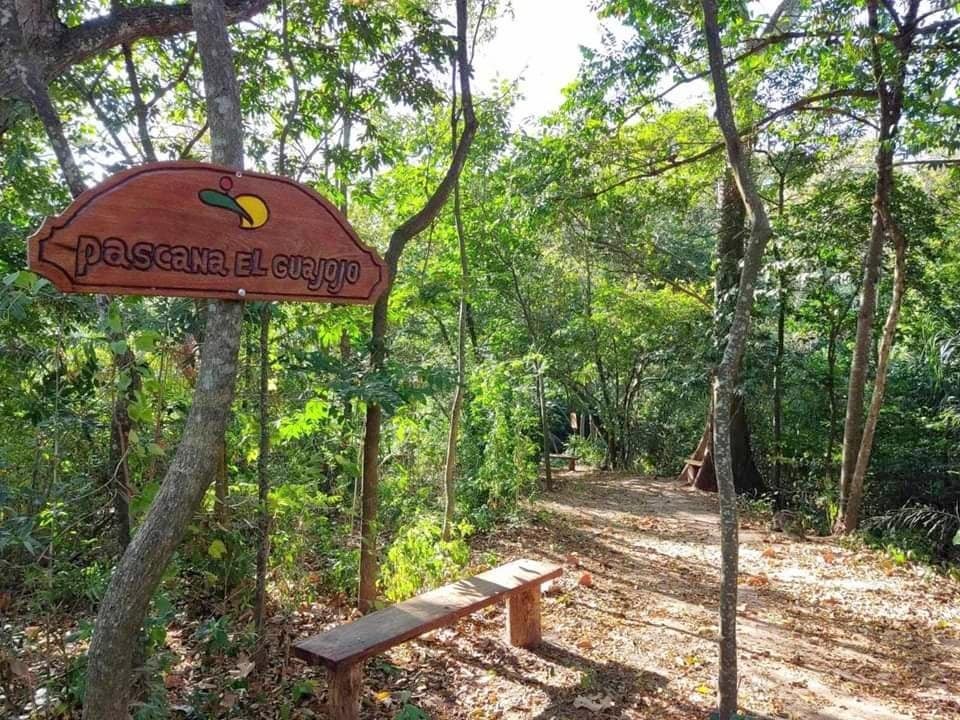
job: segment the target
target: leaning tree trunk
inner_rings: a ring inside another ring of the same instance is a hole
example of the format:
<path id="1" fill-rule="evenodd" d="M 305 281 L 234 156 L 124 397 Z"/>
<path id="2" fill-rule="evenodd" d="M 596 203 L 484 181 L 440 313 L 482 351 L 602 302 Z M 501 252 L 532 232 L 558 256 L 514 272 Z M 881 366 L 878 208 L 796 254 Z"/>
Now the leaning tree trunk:
<path id="1" fill-rule="evenodd" d="M 875 211 L 871 231 L 871 235 L 864 261 L 864 273 L 854 346 L 849 377 L 842 449 L 840 488 L 840 517 L 845 516 L 851 481 L 854 472 L 863 429 L 863 408 L 872 341 L 872 331 L 876 307 L 884 234 L 879 216 Z M 883 188 L 887 182 L 887 178 L 878 176 L 876 195 L 887 192 Z"/>
<path id="2" fill-rule="evenodd" d="M 851 532 L 858 527 L 863 496 L 865 479 L 871 456 L 875 432 L 883 402 L 889 362 L 894 342 L 905 290 L 906 256 L 906 239 L 889 213 L 884 212 L 885 225 L 894 239 L 895 247 L 895 262 L 891 303 L 885 323 L 878 358 L 876 376 L 871 403 L 864 427 L 856 464 L 849 487 L 846 507 L 842 520 L 842 527 L 845 532 Z"/>
<path id="3" fill-rule="evenodd" d="M 154 591 L 212 479 L 229 416 L 235 384 L 243 305 L 237 302 L 219 301 L 210 304 L 194 400 L 181 440 L 162 485 L 144 521 L 119 562 L 101 603 L 88 653 L 88 666 L 83 720 L 122 720 L 127 717 L 131 664 L 138 635 Z M 239 169 L 243 166 L 242 120 L 237 86 L 222 0 L 193 0 L 193 12 L 206 92 L 213 161 Z"/>
<path id="4" fill-rule="evenodd" d="M 131 485 L 129 471 L 128 452 L 131 424 L 129 406 L 140 386 L 133 352 L 127 347 L 119 354 L 114 349 L 114 344 L 121 343 L 126 346 L 126 339 L 121 331 L 109 329 L 110 317 L 110 299 L 103 295 L 97 295 L 97 305 L 101 323 L 107 327 L 115 373 L 119 377 L 125 373 L 129 374 L 128 386 L 118 392 L 111 411 L 110 427 L 105 486 L 110 493 L 114 510 L 115 529 L 119 554 L 125 550 L 130 540 L 130 515 L 129 502 Z M 38 73 L 31 72 L 28 63 L 25 81 L 33 106 L 44 127 L 72 196 L 76 199 L 86 188 L 86 184 L 72 152 L 63 125 L 50 97 L 49 89 Z"/>
<path id="5" fill-rule="evenodd" d="M 457 0 L 457 34 L 456 63 L 459 76 L 464 120 L 464 126 L 446 173 L 438 186 L 421 209 L 402 224 L 392 233 L 384 258 L 388 272 L 387 287 L 374 306 L 371 339 L 371 367 L 376 373 L 383 370 L 386 358 L 387 311 L 401 256 L 407 244 L 430 225 L 441 211 L 452 191 L 463 168 L 477 128 L 470 85 L 470 68 L 467 43 L 467 0 Z M 382 411 L 380 404 L 369 400 L 366 410 L 363 452 L 361 499 L 361 537 L 358 600 L 358 607 L 363 613 L 372 610 L 376 596 L 377 567 L 377 520 L 379 484 L 379 460 Z"/>
<path id="6" fill-rule="evenodd" d="M 724 352 L 718 367 L 714 384 L 715 421 L 714 448 L 719 490 L 721 523 L 720 655 L 718 720 L 733 720 L 737 711 L 737 645 L 736 634 L 738 566 L 738 527 L 731 420 L 739 383 L 739 371 L 748 336 L 755 290 L 765 248 L 772 234 L 767 213 L 755 184 L 749 163 L 740 140 L 728 87 L 715 0 L 702 0 L 704 15 L 704 30 L 716 103 L 716 118 L 724 137 L 728 160 L 751 221 L 751 234 L 741 273 L 736 303 Z"/>
<path id="7" fill-rule="evenodd" d="M 896 330 L 903 293 L 904 271 L 900 255 L 905 252 L 905 241 L 892 216 L 891 204 L 894 181 L 893 161 L 899 120 L 902 115 L 907 68 L 915 35 L 919 1 L 911 0 L 906 18 L 899 22 L 899 34 L 892 43 L 897 49 L 896 73 L 889 79 L 878 41 L 871 44 L 871 61 L 879 102 L 878 145 L 875 157 L 877 175 L 876 179 L 870 240 L 864 262 L 864 275 L 855 344 L 850 373 L 842 452 L 840 492 L 840 509 L 835 528 L 838 532 L 850 532 L 858 526 L 864 479 L 872 448 L 873 435 L 882 402 L 889 356 Z M 881 348 L 870 412 L 869 439 L 864 424 L 864 402 L 873 336 L 873 327 L 884 241 L 888 233 L 893 237 L 897 255 L 892 303 L 883 336 L 886 359 Z M 868 21 L 874 37 L 881 38 L 876 0 L 867 3 Z"/>

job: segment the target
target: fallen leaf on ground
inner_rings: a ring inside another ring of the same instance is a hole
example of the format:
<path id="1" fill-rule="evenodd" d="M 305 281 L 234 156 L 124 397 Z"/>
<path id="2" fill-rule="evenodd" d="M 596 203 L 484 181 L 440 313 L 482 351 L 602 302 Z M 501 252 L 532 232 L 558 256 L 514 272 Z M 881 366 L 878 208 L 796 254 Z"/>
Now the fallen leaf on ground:
<path id="1" fill-rule="evenodd" d="M 578 584 L 585 587 L 592 587 L 593 585 L 592 575 L 588 572 L 583 572 L 578 580 Z"/>
<path id="2" fill-rule="evenodd" d="M 587 709 L 593 712 L 601 712 L 605 709 L 615 707 L 614 701 L 608 696 L 599 697 L 595 700 L 585 696 L 577 696 L 572 704 L 575 709 L 582 708 Z"/>

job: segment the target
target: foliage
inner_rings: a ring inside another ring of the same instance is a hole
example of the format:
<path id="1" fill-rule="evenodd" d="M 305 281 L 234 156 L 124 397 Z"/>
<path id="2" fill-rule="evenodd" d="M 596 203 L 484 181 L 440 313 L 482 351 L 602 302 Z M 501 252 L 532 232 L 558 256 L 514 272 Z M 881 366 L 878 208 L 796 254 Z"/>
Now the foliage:
<path id="1" fill-rule="evenodd" d="M 402 530 L 388 549 L 382 575 L 384 594 L 387 600 L 396 601 L 404 600 L 426 589 L 444 584 L 457 576 L 469 560 L 469 549 L 466 540 L 473 530 L 470 526 L 462 523 L 457 527 L 454 537 L 449 541 L 441 540 L 441 528 L 434 517 L 422 517 Z"/>

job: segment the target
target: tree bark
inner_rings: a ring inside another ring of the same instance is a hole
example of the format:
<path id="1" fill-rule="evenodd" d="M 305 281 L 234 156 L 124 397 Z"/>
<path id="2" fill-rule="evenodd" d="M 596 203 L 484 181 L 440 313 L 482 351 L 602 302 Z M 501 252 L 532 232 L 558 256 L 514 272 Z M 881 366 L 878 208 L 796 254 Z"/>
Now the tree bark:
<path id="1" fill-rule="evenodd" d="M 129 373 L 130 379 L 128 387 L 118 393 L 111 412 L 106 484 L 110 491 L 114 512 L 114 520 L 119 554 L 129 545 L 131 521 L 129 511 L 130 481 L 128 457 L 129 436 L 131 425 L 128 408 L 140 386 L 140 379 L 135 367 L 135 357 L 129 348 L 118 354 L 111 344 L 126 341 L 123 332 L 108 330 L 114 369 L 118 379 L 124 373 Z M 45 82 L 36 70 L 37 64 L 29 52 L 22 55 L 25 83 L 34 108 L 43 125 L 67 184 L 74 199 L 86 190 L 86 183 L 73 154 L 62 123 Z M 25 46 L 36 44 L 36 36 L 21 37 L 14 15 L 5 17 L 3 39 L 10 38 Z M 108 328 L 110 301 L 108 297 L 98 294 L 97 303 L 101 323 Z M 35 16 L 22 23 L 25 29 L 41 30 L 50 24 Z M 5 23 L 14 20 L 12 31 Z"/>
<path id="2" fill-rule="evenodd" d="M 751 221 L 751 234 L 741 273 L 737 298 L 728 338 L 714 381 L 715 423 L 714 449 L 719 488 L 721 523 L 720 656 L 720 667 L 718 680 L 719 700 L 719 720 L 731 720 L 737 712 L 737 642 L 736 638 L 738 555 L 738 523 L 733 463 L 730 420 L 739 380 L 739 369 L 749 332 L 755 289 L 765 248 L 772 234 L 768 217 L 740 140 L 728 87 L 715 0 L 702 0 L 705 36 L 716 104 L 716 117 L 724 138 L 728 160 Z"/>
<path id="3" fill-rule="evenodd" d="M 774 493 L 774 505 L 778 510 L 783 508 L 783 479 L 782 475 L 784 450 L 783 443 L 783 394 L 784 372 L 783 368 L 785 349 L 785 327 L 788 299 L 786 274 L 782 266 L 779 247 L 775 244 L 774 249 L 775 259 L 778 265 L 777 271 L 778 291 L 777 337 L 773 371 L 773 399 L 772 403 L 773 425 L 773 447 L 775 455 L 772 471 L 772 482 Z M 787 169 L 781 170 L 775 168 L 778 174 L 777 215 L 782 222 L 785 209 L 785 191 L 787 176 Z"/>
<path id="4" fill-rule="evenodd" d="M 218 525 L 225 528 L 229 522 L 229 510 L 228 506 L 229 492 L 226 457 L 227 451 L 225 438 L 219 445 L 214 478 L 214 519 Z"/>
<path id="5" fill-rule="evenodd" d="M 464 165 L 477 128 L 470 86 L 470 67 L 467 44 L 467 0 L 457 0 L 457 38 L 456 61 L 459 73 L 464 119 L 464 128 L 444 177 L 421 209 L 398 227 L 392 234 L 384 257 L 388 270 L 388 285 L 374 306 L 371 339 L 371 366 L 375 373 L 382 371 L 386 360 L 387 311 L 401 256 L 407 244 L 433 222 L 451 194 Z M 358 606 L 362 613 L 373 609 L 376 594 L 377 568 L 377 520 L 379 481 L 379 458 L 382 412 L 379 402 L 369 401 L 366 408 L 361 495 L 361 533 Z"/>
<path id="6" fill-rule="evenodd" d="M 892 297 L 884 327 L 878 359 L 872 398 L 865 424 L 854 471 L 850 483 L 845 511 L 842 520 L 843 530 L 850 533 L 858 527 L 863 497 L 866 473 L 868 469 L 876 430 L 883 401 L 890 358 L 894 342 L 905 290 L 906 256 L 906 239 L 889 213 L 883 211 L 884 223 L 894 239 L 895 247 L 895 260 Z"/>
<path id="7" fill-rule="evenodd" d="M 746 227 L 746 209 L 733 175 L 727 170 L 720 187 L 720 222 L 717 235 L 717 251 L 718 263 L 715 280 L 714 329 L 714 348 L 717 357 L 721 357 L 726 344 L 733 315 L 735 311 L 738 287 L 741 275 L 740 265 L 744 258 Z M 763 491 L 764 483 L 752 454 L 749 424 L 744 399 L 739 396 L 733 404 L 733 414 L 730 419 L 734 442 L 732 452 L 735 488 L 740 495 Z M 712 403 L 704 434 L 712 439 L 706 444 L 699 443 L 691 458 L 702 463 L 699 467 L 685 465 L 680 478 L 694 477 L 694 487 L 702 491 L 714 492 L 718 490 L 715 469 L 712 438 L 716 425 L 714 421 L 716 406 Z"/>
<path id="8" fill-rule="evenodd" d="M 548 491 L 554 491 L 554 486 L 550 456 L 550 441 L 549 420 L 547 409 L 543 376 L 543 366 L 541 362 L 537 362 L 534 369 L 537 399 L 542 431 L 542 456 L 544 464 L 545 486 Z"/>
<path id="9" fill-rule="evenodd" d="M 154 592 L 169 561 L 209 485 L 215 469 L 219 445 L 224 437 L 234 391 L 243 307 L 241 303 L 222 301 L 210 303 L 201 356 L 201 366 L 193 402 L 180 444 L 150 510 L 116 568 L 100 606 L 88 655 L 88 667 L 83 720 L 122 720 L 128 716 L 129 678 L 136 639 Z M 241 170 L 243 165 L 242 120 L 231 47 L 226 28 L 223 0 L 193 0 L 193 10 L 202 65 L 214 162 Z"/>
<path id="10" fill-rule="evenodd" d="M 455 517 L 457 445 L 466 385 L 467 298 L 469 279 L 465 240 L 461 211 L 460 185 L 458 180 L 454 189 L 454 216 L 458 241 L 461 274 L 457 348 L 457 377 L 455 393 L 451 404 L 450 421 L 444 471 L 444 517 L 442 529 L 442 539 L 449 542 L 452 532 L 452 528 Z M 455 120 L 453 124 L 455 133 L 457 124 Z"/>
<path id="11" fill-rule="evenodd" d="M 254 622 L 256 637 L 255 664 L 258 672 L 262 671 L 267 665 L 266 639 L 264 630 L 266 611 L 266 579 L 270 548 L 270 530 L 271 520 L 268 500 L 270 484 L 269 473 L 269 414 L 268 399 L 270 366 L 269 361 L 269 339 L 271 308 L 269 303 L 263 303 L 260 313 L 259 371 L 259 451 L 257 464 L 258 480 L 258 539 L 256 563 L 256 585 L 254 611 Z"/>
<path id="12" fill-rule="evenodd" d="M 157 156 L 149 129 L 149 109 L 144 101 L 135 62 L 133 56 L 131 44 L 122 44 L 122 50 L 127 74 L 133 100 L 133 107 L 136 120 L 141 147 L 141 152 L 146 162 L 157 162 Z"/>
<path id="13" fill-rule="evenodd" d="M 904 282 L 900 253 L 905 251 L 905 242 L 892 216 L 891 203 L 894 181 L 893 160 L 899 121 L 902 115 L 907 68 L 912 48 L 920 0 L 911 0 L 905 18 L 893 17 L 900 33 L 891 41 L 898 50 L 895 76 L 889 79 L 878 43 L 883 41 L 878 17 L 879 3 L 872 0 L 867 3 L 868 23 L 872 33 L 871 60 L 879 104 L 878 148 L 875 155 L 876 177 L 870 239 L 864 261 L 864 272 L 854 349 L 850 370 L 842 452 L 840 491 L 840 510 L 835 527 L 837 532 L 850 532 L 858 526 L 863 489 L 863 480 L 869 460 L 877 417 L 873 418 L 869 441 L 865 443 L 864 402 L 870 359 L 884 241 L 888 232 L 894 236 L 900 285 Z M 893 342 L 903 293 L 895 275 L 893 300 L 887 320 L 893 324 L 889 331 L 889 344 Z M 871 411 L 878 416 L 885 383 L 886 366 L 885 362 L 877 368 Z M 883 343 L 887 342 L 888 330 L 885 326 Z M 863 463 L 860 457 L 866 443 Z"/>

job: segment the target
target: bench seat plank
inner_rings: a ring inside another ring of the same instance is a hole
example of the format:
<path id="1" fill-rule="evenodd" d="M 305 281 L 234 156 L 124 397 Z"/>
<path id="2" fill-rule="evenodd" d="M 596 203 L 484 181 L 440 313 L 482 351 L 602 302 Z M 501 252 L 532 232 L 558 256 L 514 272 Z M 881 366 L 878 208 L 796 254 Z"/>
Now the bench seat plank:
<path id="1" fill-rule="evenodd" d="M 311 664 L 323 665 L 335 672 L 431 630 L 452 623 L 457 619 L 501 600 L 517 592 L 529 589 L 561 575 L 562 567 L 552 564 L 525 559 L 515 561 L 500 567 L 437 589 L 381 610 L 294 644 L 294 655 Z"/>

